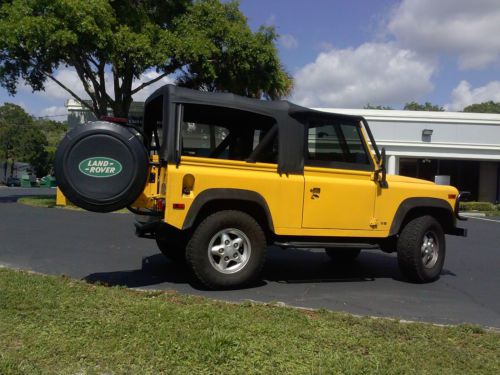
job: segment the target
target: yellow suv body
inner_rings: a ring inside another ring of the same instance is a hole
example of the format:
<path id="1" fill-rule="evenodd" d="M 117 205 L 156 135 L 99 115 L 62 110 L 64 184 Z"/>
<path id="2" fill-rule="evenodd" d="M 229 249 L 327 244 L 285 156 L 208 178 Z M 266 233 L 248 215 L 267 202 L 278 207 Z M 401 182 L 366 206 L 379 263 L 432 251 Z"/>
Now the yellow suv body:
<path id="1" fill-rule="evenodd" d="M 456 227 L 459 192 L 453 186 L 439 186 L 431 182 L 406 177 L 385 175 L 385 152 L 380 153 L 366 121 L 362 117 L 320 112 L 297 106 L 286 101 L 270 102 L 244 98 L 229 94 L 204 93 L 168 85 L 156 91 L 146 102 L 141 138 L 150 156 L 146 181 L 138 181 L 145 187 L 129 208 L 138 215 L 137 232 L 140 236 L 156 238 L 160 250 L 172 259 L 187 261 L 195 276 L 209 288 L 239 287 L 255 280 L 264 262 L 266 245 L 274 244 L 284 247 L 325 248 L 329 256 L 336 261 L 351 261 L 364 249 L 380 248 L 388 252 L 397 251 L 400 268 L 409 280 L 419 282 L 435 281 L 442 269 L 445 251 L 445 234 L 466 235 L 465 230 Z M 79 163 L 84 167 L 100 161 L 90 157 Z M 122 165 L 118 157 L 105 156 L 101 164 L 107 160 Z"/>

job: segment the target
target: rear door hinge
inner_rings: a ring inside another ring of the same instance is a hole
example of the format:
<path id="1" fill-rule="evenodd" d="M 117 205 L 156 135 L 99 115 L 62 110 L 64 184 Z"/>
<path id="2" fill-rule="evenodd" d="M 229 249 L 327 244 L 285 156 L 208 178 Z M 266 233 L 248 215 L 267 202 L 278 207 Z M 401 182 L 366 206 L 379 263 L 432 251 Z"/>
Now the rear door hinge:
<path id="1" fill-rule="evenodd" d="M 378 222 L 377 218 L 371 218 L 370 222 L 369 223 L 370 227 L 375 228 L 378 226 Z"/>

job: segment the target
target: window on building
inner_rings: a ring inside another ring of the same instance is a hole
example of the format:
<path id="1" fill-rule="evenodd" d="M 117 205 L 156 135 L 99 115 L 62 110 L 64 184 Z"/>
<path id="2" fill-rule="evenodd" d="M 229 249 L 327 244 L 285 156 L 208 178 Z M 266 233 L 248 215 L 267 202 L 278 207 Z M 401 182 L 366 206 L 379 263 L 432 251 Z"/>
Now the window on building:
<path id="1" fill-rule="evenodd" d="M 307 146 L 308 152 L 306 165 L 336 168 L 370 170 L 371 166 L 369 157 L 363 141 L 361 130 L 358 124 L 350 123 L 336 123 L 329 120 L 314 120 L 309 123 L 308 131 Z"/>
<path id="2" fill-rule="evenodd" d="M 222 159 L 246 161 L 253 161 L 269 163 L 277 163 L 277 141 L 276 121 L 272 118 L 251 112 L 228 108 L 202 105 L 184 104 L 183 109 L 183 114 L 181 126 L 181 139 L 182 155 Z M 266 142 L 262 146 L 258 147 L 262 142 Z"/>

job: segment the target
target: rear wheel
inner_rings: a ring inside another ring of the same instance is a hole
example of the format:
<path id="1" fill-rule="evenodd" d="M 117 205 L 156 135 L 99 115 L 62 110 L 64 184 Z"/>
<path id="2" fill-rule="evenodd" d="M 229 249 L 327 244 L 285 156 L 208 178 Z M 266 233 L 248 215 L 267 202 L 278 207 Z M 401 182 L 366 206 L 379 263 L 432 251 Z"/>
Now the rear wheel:
<path id="1" fill-rule="evenodd" d="M 433 216 L 420 216 L 408 222 L 403 229 L 398 239 L 397 246 L 399 267 L 403 275 L 411 282 L 422 283 L 430 282 L 436 280 L 439 276 L 443 267 L 445 256 L 445 241 L 444 232 L 438 221 Z"/>
<path id="2" fill-rule="evenodd" d="M 259 275 L 264 263 L 266 248 L 266 239 L 263 230 L 253 217 L 243 212 L 226 210 L 214 213 L 203 220 L 195 230 L 186 248 L 186 259 L 196 278 L 209 289 L 225 289 L 247 285 L 256 279 Z"/>
<path id="3" fill-rule="evenodd" d="M 351 248 L 326 248 L 325 251 L 326 253 L 333 261 L 346 263 L 354 261 L 359 255 L 361 251 L 361 249 Z"/>
<path id="4" fill-rule="evenodd" d="M 156 242 L 160 251 L 169 259 L 175 262 L 181 263 L 185 262 L 185 252 L 187 241 L 187 234 L 177 229 L 167 225 L 162 225 L 157 231 L 155 237 Z"/>

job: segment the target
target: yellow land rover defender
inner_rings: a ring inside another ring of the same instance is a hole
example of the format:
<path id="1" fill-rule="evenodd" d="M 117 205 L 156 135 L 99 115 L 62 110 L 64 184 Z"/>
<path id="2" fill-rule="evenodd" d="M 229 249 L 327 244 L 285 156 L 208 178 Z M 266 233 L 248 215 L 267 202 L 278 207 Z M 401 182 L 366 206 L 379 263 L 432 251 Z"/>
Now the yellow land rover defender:
<path id="1" fill-rule="evenodd" d="M 139 236 L 155 239 L 161 251 L 172 260 L 185 261 L 195 277 L 208 288 L 230 288 L 249 284 L 257 278 L 263 266 L 268 245 L 297 248 L 323 248 L 334 261 L 351 261 L 364 249 L 380 249 L 386 252 L 396 252 L 401 272 L 411 282 L 431 282 L 439 277 L 445 258 L 445 234 L 466 236 L 466 231 L 456 226 L 460 196 L 456 188 L 407 177 L 385 175 L 385 150 L 380 153 L 367 123 L 363 117 L 329 113 L 304 108 L 285 101 L 261 101 L 224 93 L 208 93 L 167 85 L 154 92 L 145 103 L 143 127 L 139 128 L 107 121 L 98 121 L 78 127 L 69 132 L 59 146 L 56 157 L 56 173 L 60 189 L 69 201 L 85 209 L 98 212 L 108 212 L 127 207 L 137 215 L 136 231 Z"/>

